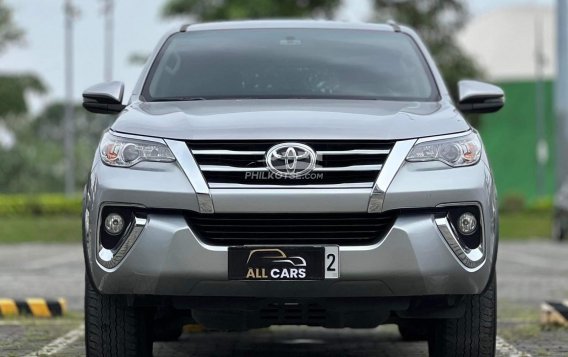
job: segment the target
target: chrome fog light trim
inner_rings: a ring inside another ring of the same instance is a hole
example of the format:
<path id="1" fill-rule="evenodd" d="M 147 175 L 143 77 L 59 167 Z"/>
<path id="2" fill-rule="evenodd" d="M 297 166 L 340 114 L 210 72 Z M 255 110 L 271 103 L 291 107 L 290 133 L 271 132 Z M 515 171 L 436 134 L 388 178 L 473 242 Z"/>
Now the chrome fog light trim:
<path id="1" fill-rule="evenodd" d="M 441 218 L 436 218 L 435 222 L 443 238 L 454 253 L 464 266 L 470 269 L 474 269 L 480 266 L 485 261 L 484 246 L 484 239 L 478 248 L 470 249 L 461 245 L 457 236 L 447 217 L 443 217 Z"/>
<path id="2" fill-rule="evenodd" d="M 147 223 L 149 219 L 134 216 L 134 221 L 131 229 L 126 234 L 117 248 L 112 250 L 104 248 L 99 242 L 98 246 L 97 259 L 98 263 L 105 268 L 111 269 L 117 266 L 127 254 L 134 244 L 140 235 Z"/>

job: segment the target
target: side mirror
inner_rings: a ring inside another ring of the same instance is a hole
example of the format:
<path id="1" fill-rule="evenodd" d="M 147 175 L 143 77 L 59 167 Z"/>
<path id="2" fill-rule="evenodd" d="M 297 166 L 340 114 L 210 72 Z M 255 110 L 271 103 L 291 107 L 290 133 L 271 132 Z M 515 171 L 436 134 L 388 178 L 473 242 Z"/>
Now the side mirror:
<path id="1" fill-rule="evenodd" d="M 90 87 L 83 92 L 83 107 L 90 112 L 102 114 L 113 114 L 120 113 L 126 106 L 122 104 L 124 89 L 124 85 L 122 82 L 114 81 L 112 82 L 107 82 L 98 84 Z"/>
<path id="2" fill-rule="evenodd" d="M 505 95 L 503 90 L 497 86 L 482 82 L 470 80 L 463 80 L 458 83 L 459 96 L 458 109 L 464 113 L 491 113 L 499 111 L 505 105 Z"/>

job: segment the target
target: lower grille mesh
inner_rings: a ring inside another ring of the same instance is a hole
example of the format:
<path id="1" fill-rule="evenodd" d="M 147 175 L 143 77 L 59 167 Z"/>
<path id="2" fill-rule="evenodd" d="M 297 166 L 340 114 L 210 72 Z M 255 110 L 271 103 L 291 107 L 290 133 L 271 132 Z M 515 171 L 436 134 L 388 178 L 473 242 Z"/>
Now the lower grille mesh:
<path id="1" fill-rule="evenodd" d="M 262 321 L 275 325 L 296 325 L 321 326 L 325 320 L 327 311 L 324 307 L 314 303 L 272 303 L 261 308 L 259 312 L 259 316 Z"/>
<path id="2" fill-rule="evenodd" d="M 200 239 L 212 244 L 223 245 L 272 244 L 331 244 L 350 245 L 365 244 L 382 239 L 393 225 L 397 215 L 397 211 L 391 211 L 378 214 L 361 213 L 295 214 L 204 214 L 192 213 L 187 215 L 188 223 Z"/>

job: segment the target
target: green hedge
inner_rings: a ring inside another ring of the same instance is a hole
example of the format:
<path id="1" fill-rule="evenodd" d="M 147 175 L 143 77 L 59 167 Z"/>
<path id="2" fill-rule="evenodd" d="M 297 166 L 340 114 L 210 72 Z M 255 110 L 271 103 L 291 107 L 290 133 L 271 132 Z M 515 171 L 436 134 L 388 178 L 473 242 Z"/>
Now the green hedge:
<path id="1" fill-rule="evenodd" d="M 43 215 L 79 215 L 81 211 L 82 197 L 78 195 L 71 197 L 67 197 L 61 194 L 17 195 L 0 195 L 0 217 L 5 216 L 28 216 L 32 215 L 36 216 Z M 509 195 L 501 202 L 500 209 L 501 213 L 514 213 L 527 212 L 549 214 L 552 212 L 553 203 L 552 198 L 548 197 L 537 200 L 527 203 L 518 195 Z"/>
<path id="2" fill-rule="evenodd" d="M 80 215 L 82 204 L 82 196 L 67 197 L 60 194 L 41 194 L 39 195 L 0 195 L 0 216 L 33 216 L 64 215 Z"/>

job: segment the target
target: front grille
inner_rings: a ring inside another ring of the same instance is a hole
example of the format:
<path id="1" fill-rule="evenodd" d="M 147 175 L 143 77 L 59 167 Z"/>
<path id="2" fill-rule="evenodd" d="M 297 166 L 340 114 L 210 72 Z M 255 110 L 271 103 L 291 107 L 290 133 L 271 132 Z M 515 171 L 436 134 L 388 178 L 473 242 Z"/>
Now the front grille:
<path id="1" fill-rule="evenodd" d="M 240 214 L 217 213 L 211 214 L 188 213 L 186 218 L 190 226 L 200 239 L 210 244 L 233 246 L 259 244 L 268 245 L 291 244 L 327 244 L 350 245 L 370 244 L 383 238 L 393 225 L 397 215 L 397 211 L 390 211 L 381 213 L 315 213 L 293 214 L 286 213 Z"/>
<path id="2" fill-rule="evenodd" d="M 395 144 L 391 141 L 297 141 L 312 148 L 317 154 L 316 168 L 309 174 L 302 177 L 290 178 L 278 178 L 268 170 L 265 157 L 267 151 L 272 147 L 284 141 L 192 141 L 187 143 L 195 158 L 206 180 L 211 188 L 232 187 L 239 187 L 243 185 L 277 186 L 322 185 L 346 185 L 350 187 L 372 187 L 390 151 Z"/>

